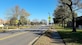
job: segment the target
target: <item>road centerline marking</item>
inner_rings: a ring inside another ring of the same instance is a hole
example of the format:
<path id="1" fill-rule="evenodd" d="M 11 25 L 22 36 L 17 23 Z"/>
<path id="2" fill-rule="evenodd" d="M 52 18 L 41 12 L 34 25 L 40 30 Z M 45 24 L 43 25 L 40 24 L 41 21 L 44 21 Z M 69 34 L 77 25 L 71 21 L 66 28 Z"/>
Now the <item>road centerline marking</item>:
<path id="1" fill-rule="evenodd" d="M 4 37 L 0 38 L 0 40 L 4 40 L 7 39 L 20 35 L 27 33 L 28 32 L 21 32 L 23 33 L 19 33 L 11 35 Z"/>

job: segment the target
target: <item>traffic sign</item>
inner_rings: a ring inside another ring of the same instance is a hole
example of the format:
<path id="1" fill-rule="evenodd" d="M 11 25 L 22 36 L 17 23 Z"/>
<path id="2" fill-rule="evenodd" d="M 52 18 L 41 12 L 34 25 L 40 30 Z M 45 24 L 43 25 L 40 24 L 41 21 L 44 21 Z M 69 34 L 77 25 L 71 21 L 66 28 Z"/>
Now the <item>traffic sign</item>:
<path id="1" fill-rule="evenodd" d="M 48 18 L 49 22 L 51 19 L 50 15 Z"/>

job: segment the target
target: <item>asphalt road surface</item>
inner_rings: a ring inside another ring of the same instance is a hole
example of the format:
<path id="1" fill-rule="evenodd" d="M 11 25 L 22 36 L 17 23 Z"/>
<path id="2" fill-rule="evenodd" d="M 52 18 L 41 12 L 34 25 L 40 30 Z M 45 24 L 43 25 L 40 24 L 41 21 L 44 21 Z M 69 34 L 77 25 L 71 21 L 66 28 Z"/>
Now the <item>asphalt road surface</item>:
<path id="1" fill-rule="evenodd" d="M 33 28 L 26 29 L 14 30 L 3 33 L 0 33 L 0 45 L 27 45 L 37 37 L 44 33 L 48 28 L 48 26 L 36 26 Z"/>

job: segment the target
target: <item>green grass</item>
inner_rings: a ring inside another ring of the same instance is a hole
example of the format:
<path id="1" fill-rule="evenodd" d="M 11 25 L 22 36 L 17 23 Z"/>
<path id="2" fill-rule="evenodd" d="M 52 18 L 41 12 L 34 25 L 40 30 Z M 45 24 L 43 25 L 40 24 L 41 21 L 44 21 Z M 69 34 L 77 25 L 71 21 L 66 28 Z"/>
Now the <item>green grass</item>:
<path id="1" fill-rule="evenodd" d="M 0 30 L 0 33 L 6 32 L 6 30 Z"/>
<path id="2" fill-rule="evenodd" d="M 19 27 L 15 26 L 8 26 L 8 29 L 17 29 Z"/>
<path id="3" fill-rule="evenodd" d="M 70 31 L 72 30 L 66 30 L 62 31 L 58 31 L 58 32 L 66 43 L 69 44 L 69 43 L 73 45 L 73 44 L 76 45 L 74 44 L 78 45 L 82 45 L 82 31 L 78 31 L 74 33 L 72 32 Z"/>
<path id="4" fill-rule="evenodd" d="M 19 26 L 20 29 L 29 28 L 32 26 Z"/>
<path id="5" fill-rule="evenodd" d="M 18 26 L 8 26 L 8 28 L 5 26 L 6 27 L 1 28 L 3 27 L 0 27 L 0 33 L 5 32 L 8 30 L 6 29 L 17 29 L 18 27 Z M 19 30 L 20 29 L 29 28 L 31 28 L 31 26 L 19 26 Z"/>
<path id="6" fill-rule="evenodd" d="M 63 39 L 66 44 L 67 45 L 82 45 L 82 30 L 77 29 L 77 32 L 72 32 L 72 29 L 70 28 L 64 28 L 60 29 L 60 27 L 57 25 L 54 26 L 60 35 Z M 58 29 L 58 28 L 59 28 L 59 29 Z"/>
<path id="7" fill-rule="evenodd" d="M 15 29 L 20 28 L 18 29 L 30 28 L 32 26 L 18 26 L 20 27 L 16 26 L 6 26 L 2 28 L 1 26 L 0 29 Z"/>
<path id="8" fill-rule="evenodd" d="M 58 25 L 59 24 L 55 24 L 51 26 L 53 29 L 60 29 L 58 30 L 65 29 L 63 27 Z"/>

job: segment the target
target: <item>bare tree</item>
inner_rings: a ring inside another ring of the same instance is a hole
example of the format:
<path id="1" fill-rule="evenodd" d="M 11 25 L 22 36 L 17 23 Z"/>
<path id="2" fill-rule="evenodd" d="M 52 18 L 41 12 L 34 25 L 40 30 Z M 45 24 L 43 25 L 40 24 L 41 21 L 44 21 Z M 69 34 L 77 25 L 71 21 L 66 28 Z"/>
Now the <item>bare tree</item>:
<path id="1" fill-rule="evenodd" d="M 21 11 L 21 16 L 26 16 L 27 17 L 31 15 L 23 9 Z"/>
<path id="2" fill-rule="evenodd" d="M 82 0 L 60 0 L 61 3 L 68 6 L 71 12 L 72 16 L 72 22 L 73 28 L 72 32 L 76 32 L 76 19 L 75 19 L 73 11 L 80 10 L 78 9 L 82 9 L 82 1 L 81 3 Z"/>
<path id="3" fill-rule="evenodd" d="M 6 18 L 10 19 L 9 20 L 14 17 L 18 17 L 19 13 L 20 13 L 20 9 L 18 5 L 14 6 L 16 7 L 10 9 L 9 7 L 9 9 L 6 13 Z"/>
<path id="4" fill-rule="evenodd" d="M 16 6 L 8 11 L 7 12 L 7 17 L 11 22 L 16 23 L 16 22 L 12 20 L 18 20 L 19 22 L 20 18 L 21 18 L 21 21 L 22 19 L 24 23 L 27 23 L 27 17 L 31 15 L 23 9 L 20 9 L 18 5 L 16 5 Z M 12 19 L 15 18 L 17 19 Z M 24 17 L 22 18 L 20 17 Z"/>
<path id="5" fill-rule="evenodd" d="M 38 25 L 40 23 L 38 19 L 33 19 L 32 22 L 33 25 Z"/>
<path id="6" fill-rule="evenodd" d="M 23 9 L 20 11 L 20 17 L 19 21 L 20 19 L 20 24 L 24 25 L 27 24 L 27 17 L 31 15 Z"/>
<path id="7" fill-rule="evenodd" d="M 47 20 L 43 19 L 39 22 L 42 24 L 46 24 L 45 25 L 47 24 Z"/>

